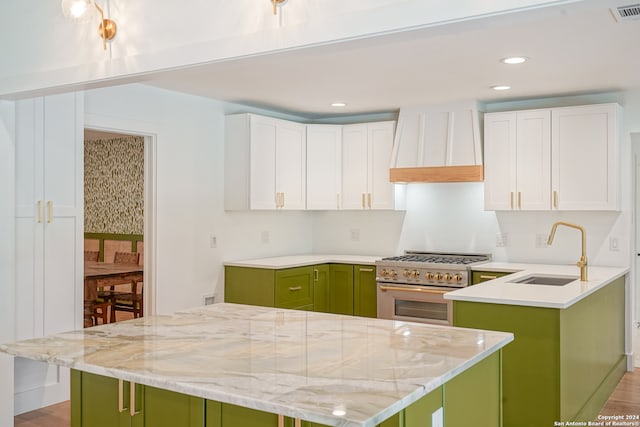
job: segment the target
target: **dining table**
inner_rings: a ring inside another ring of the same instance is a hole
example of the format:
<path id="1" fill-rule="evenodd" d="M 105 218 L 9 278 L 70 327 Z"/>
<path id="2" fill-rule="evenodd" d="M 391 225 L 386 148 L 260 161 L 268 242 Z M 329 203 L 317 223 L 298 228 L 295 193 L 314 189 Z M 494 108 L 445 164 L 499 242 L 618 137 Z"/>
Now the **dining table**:
<path id="1" fill-rule="evenodd" d="M 138 264 L 109 263 L 101 262 L 85 261 L 84 268 L 84 296 L 85 300 L 95 300 L 98 296 L 98 289 L 107 286 L 121 285 L 131 283 L 131 292 L 136 293 L 136 284 L 143 281 L 143 266 Z"/>

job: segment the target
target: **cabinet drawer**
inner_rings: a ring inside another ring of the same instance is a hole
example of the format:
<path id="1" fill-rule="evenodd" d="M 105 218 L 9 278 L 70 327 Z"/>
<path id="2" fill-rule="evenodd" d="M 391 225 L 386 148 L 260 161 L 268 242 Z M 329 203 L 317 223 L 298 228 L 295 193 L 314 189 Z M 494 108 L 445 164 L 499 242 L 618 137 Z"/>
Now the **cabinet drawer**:
<path id="1" fill-rule="evenodd" d="M 504 272 L 482 271 L 472 271 L 472 285 L 499 278 L 514 273 L 510 272 Z"/>
<path id="2" fill-rule="evenodd" d="M 297 308 L 310 305 L 313 305 L 313 290 L 312 283 L 313 269 L 310 267 L 303 267 L 276 271 L 275 296 L 275 306 L 281 308 Z"/>

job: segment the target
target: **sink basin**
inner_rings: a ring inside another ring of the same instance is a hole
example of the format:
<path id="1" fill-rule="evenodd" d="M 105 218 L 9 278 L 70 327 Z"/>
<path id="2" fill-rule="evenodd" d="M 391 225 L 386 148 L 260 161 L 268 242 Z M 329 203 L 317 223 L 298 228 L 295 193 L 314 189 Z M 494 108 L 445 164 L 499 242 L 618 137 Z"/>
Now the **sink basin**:
<path id="1" fill-rule="evenodd" d="M 508 283 L 518 283 L 534 285 L 562 286 L 572 282 L 579 279 L 577 276 L 562 276 L 540 275 L 529 275 L 513 281 Z"/>

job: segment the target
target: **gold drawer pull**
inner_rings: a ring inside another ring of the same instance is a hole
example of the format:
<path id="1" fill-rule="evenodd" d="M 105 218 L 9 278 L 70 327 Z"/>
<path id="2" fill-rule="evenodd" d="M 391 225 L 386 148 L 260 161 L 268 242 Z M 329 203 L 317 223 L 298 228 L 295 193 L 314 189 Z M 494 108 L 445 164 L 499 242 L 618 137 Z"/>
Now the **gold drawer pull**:
<path id="1" fill-rule="evenodd" d="M 365 201 L 365 193 L 362 193 L 361 196 L 361 200 L 362 208 L 364 209 L 366 208 Z"/>
<path id="2" fill-rule="evenodd" d="M 522 203 L 521 203 L 522 201 L 521 192 L 518 192 L 518 209 L 522 209 Z"/>
<path id="3" fill-rule="evenodd" d="M 294 291 L 298 291 L 302 290 L 302 286 L 298 286 L 294 287 L 289 287 L 288 289 L 293 292 Z"/>
<path id="4" fill-rule="evenodd" d="M 558 193 L 559 192 L 555 191 L 553 193 L 553 204 L 555 209 L 559 208 L 558 207 Z"/>
<path id="5" fill-rule="evenodd" d="M 140 414 L 140 410 L 136 412 L 135 404 L 136 406 L 135 399 L 136 401 L 135 394 L 135 384 L 134 382 L 130 382 L 130 414 L 132 417 L 136 415 Z"/>
<path id="6" fill-rule="evenodd" d="M 52 201 L 48 201 L 47 204 L 47 223 L 52 223 L 53 221 L 53 203 Z"/>
<path id="7" fill-rule="evenodd" d="M 118 383 L 118 412 L 122 414 L 125 410 L 123 400 L 123 380 L 119 378 Z"/>
<path id="8" fill-rule="evenodd" d="M 359 271 L 362 272 L 372 272 L 374 271 L 373 268 L 360 268 Z"/>
<path id="9" fill-rule="evenodd" d="M 43 204 L 42 200 L 38 200 L 37 205 L 37 221 L 38 223 L 42 223 L 43 221 Z"/>
<path id="10" fill-rule="evenodd" d="M 512 192 L 510 192 L 510 208 L 513 209 L 514 207 L 514 193 Z"/>
<path id="11" fill-rule="evenodd" d="M 480 275 L 479 277 L 482 279 L 490 279 L 488 280 L 496 279 L 499 277 L 495 275 Z"/>
<path id="12" fill-rule="evenodd" d="M 368 208 L 371 209 L 372 207 L 372 197 L 371 193 L 368 193 Z"/>

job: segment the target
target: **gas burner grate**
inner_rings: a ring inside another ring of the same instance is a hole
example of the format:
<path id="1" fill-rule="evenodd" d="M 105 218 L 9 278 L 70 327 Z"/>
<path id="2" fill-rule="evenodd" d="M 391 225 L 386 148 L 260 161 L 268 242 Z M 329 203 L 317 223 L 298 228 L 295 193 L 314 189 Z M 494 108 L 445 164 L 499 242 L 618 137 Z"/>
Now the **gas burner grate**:
<path id="1" fill-rule="evenodd" d="M 465 265 L 481 261 L 486 261 L 489 257 L 482 255 L 456 255 L 426 254 L 407 254 L 393 257 L 383 258 L 384 261 L 418 262 L 437 264 L 452 264 Z"/>

